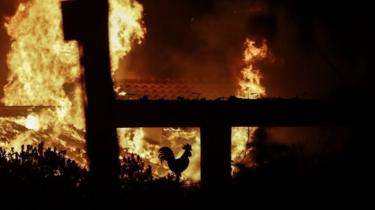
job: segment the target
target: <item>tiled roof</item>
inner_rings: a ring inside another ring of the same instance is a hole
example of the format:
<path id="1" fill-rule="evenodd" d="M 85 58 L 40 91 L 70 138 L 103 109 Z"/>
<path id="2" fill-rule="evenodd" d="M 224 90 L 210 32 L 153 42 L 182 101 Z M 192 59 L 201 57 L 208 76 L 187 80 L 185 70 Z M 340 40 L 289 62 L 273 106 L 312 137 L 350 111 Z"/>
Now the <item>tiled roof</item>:
<path id="1" fill-rule="evenodd" d="M 151 100 L 163 99 L 168 100 L 174 100 L 180 97 L 191 99 L 197 99 L 200 97 L 200 93 L 195 92 L 190 86 L 182 82 L 170 81 L 148 81 L 132 80 L 128 80 L 121 83 L 121 89 L 127 93 L 124 97 L 124 99 L 139 99 L 146 96 Z"/>

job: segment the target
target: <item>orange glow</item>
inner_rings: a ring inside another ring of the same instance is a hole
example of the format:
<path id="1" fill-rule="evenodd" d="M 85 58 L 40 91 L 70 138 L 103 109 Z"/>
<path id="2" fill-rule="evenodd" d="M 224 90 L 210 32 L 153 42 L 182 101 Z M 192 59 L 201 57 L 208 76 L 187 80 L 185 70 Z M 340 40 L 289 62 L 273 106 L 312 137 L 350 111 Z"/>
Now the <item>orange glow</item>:
<path id="1" fill-rule="evenodd" d="M 267 56 L 268 48 L 265 41 L 263 43 L 261 47 L 259 48 L 255 46 L 255 42 L 247 39 L 245 43 L 246 48 L 243 56 L 244 56 L 243 60 L 246 66 L 242 69 L 241 73 L 241 77 L 239 81 L 239 88 L 237 89 L 236 96 L 240 98 L 247 99 L 255 99 L 263 97 L 266 95 L 266 90 L 261 84 L 261 80 L 262 76 L 260 73 L 260 69 L 256 67 L 256 62 L 265 59 Z"/>
<path id="2" fill-rule="evenodd" d="M 142 5 L 136 1 L 132 0 L 110 0 L 110 7 L 109 26 L 111 59 L 112 69 L 113 75 L 119 68 L 120 62 L 122 58 L 126 56 L 131 50 L 134 42 L 141 44 L 143 39 L 145 35 L 146 29 L 142 26 L 143 9 Z"/>
<path id="3" fill-rule="evenodd" d="M 263 41 L 262 46 L 258 47 L 255 46 L 255 42 L 249 39 L 245 40 L 245 50 L 243 56 L 243 60 L 245 67 L 241 71 L 241 77 L 239 78 L 238 85 L 239 86 L 236 92 L 236 97 L 244 99 L 257 99 L 266 96 L 266 89 L 262 86 L 261 81 L 262 76 L 258 67 L 257 69 L 257 62 L 266 59 L 268 54 L 268 49 L 267 45 L 265 41 Z M 236 127 L 232 129 L 232 159 L 236 165 L 236 163 L 241 163 L 246 165 L 250 167 L 254 164 L 249 155 L 250 152 L 246 145 L 251 142 L 253 138 L 253 135 L 257 128 L 255 127 L 245 128 L 247 127 Z"/>
<path id="4" fill-rule="evenodd" d="M 158 158 L 158 151 L 161 147 L 166 146 L 170 147 L 173 150 L 176 157 L 180 157 L 182 150 L 182 144 L 188 143 L 192 145 L 192 155 L 190 158 L 190 163 L 188 168 L 182 173 L 182 178 L 186 180 L 190 180 L 194 182 L 200 181 L 200 134 L 199 129 L 193 128 L 155 128 L 151 129 L 137 128 L 129 128 L 125 129 L 118 129 L 118 134 L 120 141 L 120 146 L 125 149 L 123 152 L 128 152 L 138 154 L 152 166 L 153 170 L 154 176 L 158 177 L 162 177 L 168 174 L 169 170 L 166 166 L 161 164 Z"/>
<path id="5" fill-rule="evenodd" d="M 32 130 L 37 130 L 35 131 L 39 130 L 40 126 L 39 122 L 39 118 L 38 117 L 31 114 L 32 115 L 27 116 L 27 118 L 25 120 L 25 127 Z"/>
<path id="6" fill-rule="evenodd" d="M 83 167 L 87 166 L 84 135 L 85 129 L 83 90 L 82 85 L 82 73 L 79 62 L 79 50 L 76 42 L 65 42 L 63 38 L 60 2 L 56 0 L 35 0 L 20 3 L 14 16 L 6 18 L 5 27 L 12 42 L 10 51 L 7 58 L 7 63 L 9 68 L 8 81 L 4 88 L 4 98 L 0 101 L 7 106 L 46 106 L 50 107 L 32 114 L 25 118 L 21 117 L 4 119 L 23 131 L 18 133 L 1 142 L 1 146 L 9 149 L 13 147 L 18 150 L 22 144 L 29 144 L 36 145 L 43 140 L 46 147 L 54 147 L 67 151 L 68 158 L 74 159 Z M 110 30 L 110 45 L 112 68 L 113 75 L 118 68 L 121 59 L 128 54 L 134 41 L 140 42 L 144 36 L 145 30 L 142 24 L 142 15 L 143 9 L 140 4 L 132 0 L 110 0 Z"/>
<path id="7" fill-rule="evenodd" d="M 0 118 L 1 126 L 0 133 L 7 138 L 0 141 L 0 146 L 9 149 L 13 147 L 18 151 L 23 144 L 38 145 L 42 140 L 45 146 L 67 151 L 67 157 L 76 161 L 83 167 L 87 166 L 85 146 L 84 92 L 82 86 L 82 72 L 79 62 L 80 53 L 77 42 L 65 42 L 63 38 L 60 4 L 59 0 L 33 0 L 20 3 L 15 15 L 6 19 L 5 26 L 7 32 L 12 41 L 11 48 L 7 58 L 9 72 L 6 84 L 4 88 L 4 97 L 0 101 L 7 106 L 44 106 L 49 107 L 40 111 L 32 113 L 25 117 L 18 117 Z M 157 153 L 161 146 L 170 146 L 177 156 L 183 144 L 188 142 L 193 148 L 193 154 L 189 168 L 183 174 L 183 178 L 195 181 L 200 181 L 200 138 L 199 129 L 185 129 L 169 128 L 161 129 L 160 142 L 152 142 L 147 137 L 149 131 L 142 128 L 135 129 L 118 129 L 121 154 L 134 153 L 138 154 L 152 165 L 156 176 L 160 177 L 168 173 L 168 169 L 160 164 Z M 121 61 L 131 50 L 134 43 L 141 43 L 145 35 L 146 30 L 142 23 L 143 13 L 143 6 L 134 0 L 110 0 L 109 30 L 112 71 L 113 79 L 119 67 Z M 255 42 L 248 39 L 245 43 L 244 62 L 246 66 L 241 72 L 238 89 L 236 93 L 236 97 L 255 99 L 266 95 L 265 89 L 261 84 L 261 76 L 260 71 L 256 66 L 256 62 L 267 57 L 267 47 L 265 43 L 259 48 L 255 46 Z M 232 138 L 232 160 L 237 161 L 243 161 L 247 153 L 246 144 L 250 139 L 255 128 L 234 128 Z M 125 92 L 115 85 L 114 89 L 118 95 L 125 96 Z"/>
<path id="8" fill-rule="evenodd" d="M 36 0 L 20 3 L 14 16 L 6 19 L 5 27 L 12 42 L 10 51 L 7 57 L 7 62 L 9 70 L 7 82 L 4 88 L 4 97 L 1 101 L 8 106 L 46 106 L 50 107 L 26 117 L 21 125 L 25 127 L 24 131 L 6 142 L 5 146 L 18 148 L 23 144 L 29 144 L 36 145 L 43 140 L 46 146 L 67 150 L 67 155 L 82 165 L 86 166 L 86 160 L 83 153 L 76 153 L 80 148 L 84 149 L 84 122 L 81 78 L 82 74 L 79 63 L 79 50 L 76 42 L 66 43 L 63 38 L 59 1 L 51 0 Z M 23 119 L 19 118 L 13 122 L 17 123 Z"/>

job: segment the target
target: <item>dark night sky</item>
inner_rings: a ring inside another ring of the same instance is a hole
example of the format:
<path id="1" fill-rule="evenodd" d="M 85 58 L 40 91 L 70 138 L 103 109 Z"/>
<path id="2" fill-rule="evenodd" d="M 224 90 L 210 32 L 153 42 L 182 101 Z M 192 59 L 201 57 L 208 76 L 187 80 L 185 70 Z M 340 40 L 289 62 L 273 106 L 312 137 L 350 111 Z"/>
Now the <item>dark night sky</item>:
<path id="1" fill-rule="evenodd" d="M 145 11 L 144 21 L 148 31 L 144 43 L 135 47 L 128 57 L 124 60 L 120 76 L 130 78 L 138 77 L 184 79 L 182 80 L 198 79 L 205 82 L 233 82 L 234 77 L 241 67 L 240 62 L 243 49 L 243 43 L 246 37 L 252 37 L 258 41 L 263 38 L 267 39 L 273 55 L 272 62 L 262 63 L 263 81 L 270 96 L 292 97 L 296 96 L 317 97 L 325 97 L 333 93 L 338 94 L 345 94 L 359 90 L 364 93 L 371 92 L 370 71 L 373 66 L 370 57 L 373 47 L 371 21 L 373 13 L 369 4 L 364 1 L 337 1 L 309 0 L 301 1 L 295 0 L 279 1 L 226 0 L 138 0 L 143 4 Z M 0 66 L 1 74 L 0 85 L 3 85 L 6 72 L 5 57 L 9 47 L 9 42 L 2 25 L 0 31 Z M 13 13 L 17 1 L 0 0 L 0 18 Z"/>

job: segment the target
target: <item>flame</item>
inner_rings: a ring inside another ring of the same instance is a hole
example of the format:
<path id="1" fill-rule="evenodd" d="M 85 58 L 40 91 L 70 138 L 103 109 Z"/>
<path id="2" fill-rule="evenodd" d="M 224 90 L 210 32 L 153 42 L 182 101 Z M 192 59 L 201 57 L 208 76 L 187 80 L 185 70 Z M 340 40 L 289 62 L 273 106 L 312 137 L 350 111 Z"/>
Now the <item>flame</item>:
<path id="1" fill-rule="evenodd" d="M 30 114 L 25 120 L 25 126 L 28 130 L 29 129 L 33 130 L 38 131 L 40 127 L 39 118 L 33 114 Z"/>
<path id="2" fill-rule="evenodd" d="M 62 19 L 59 0 L 34 0 L 20 3 L 14 16 L 6 18 L 5 27 L 12 42 L 10 51 L 7 58 L 9 71 L 7 83 L 4 87 L 4 98 L 0 101 L 7 106 L 46 106 L 42 111 L 32 113 L 26 117 L 0 119 L 1 124 L 8 122 L 23 132 L 18 132 L 10 137 L 4 134 L 7 138 L 1 142 L 1 147 L 19 149 L 22 144 L 36 145 L 43 140 L 46 147 L 56 147 L 61 150 L 67 150 L 67 156 L 77 161 L 83 167 L 87 166 L 84 135 L 85 129 L 83 90 L 82 85 L 82 72 L 79 61 L 80 54 L 77 42 L 65 42 L 63 38 L 62 25 Z M 110 0 L 109 32 L 110 38 L 110 47 L 113 76 L 118 68 L 121 60 L 131 50 L 133 41 L 140 43 L 144 36 L 145 30 L 142 24 L 143 7 L 137 2 L 133 0 Z M 8 128 L 5 132 L 13 130 Z"/>
<path id="3" fill-rule="evenodd" d="M 112 72 L 113 76 L 119 68 L 120 63 L 121 59 L 127 55 L 131 51 L 132 47 L 132 43 L 136 42 L 139 44 L 141 44 L 144 38 L 146 30 L 143 25 L 142 21 L 143 15 L 143 6 L 136 1 L 132 0 L 110 0 L 109 31 Z"/>
<path id="4" fill-rule="evenodd" d="M 61 29 L 61 14 L 59 1 L 51 0 L 34 0 L 20 3 L 14 16 L 6 19 L 5 28 L 12 42 L 10 51 L 7 57 L 7 62 L 9 70 L 7 83 L 4 87 L 4 98 L 0 101 L 8 106 L 45 106 L 46 108 L 41 111 L 29 114 L 25 119 L 21 117 L 14 119 L 14 123 L 21 123 L 25 130 L 7 141 L 5 146 L 14 147 L 17 151 L 22 144 L 36 145 L 43 140 L 46 146 L 67 150 L 68 156 L 76 160 L 84 166 L 86 162 L 83 155 L 76 152 L 78 148 L 84 148 L 84 137 L 83 133 L 84 127 L 83 107 L 81 78 L 82 74 L 79 63 L 79 52 L 77 42 L 66 43 L 63 38 L 63 33 Z"/>
<path id="5" fill-rule="evenodd" d="M 266 91 L 264 87 L 260 83 L 262 76 L 260 73 L 260 69 L 256 67 L 256 63 L 260 61 L 265 59 L 267 56 L 268 49 L 267 45 L 265 41 L 263 41 L 262 46 L 258 48 L 255 46 L 255 42 L 247 39 L 245 43 L 246 48 L 243 55 L 244 59 L 243 60 L 246 66 L 241 72 L 242 76 L 239 81 L 239 87 L 236 93 L 237 97 L 245 99 L 255 99 L 263 97 L 266 95 Z"/>
<path id="6" fill-rule="evenodd" d="M 175 153 L 181 152 L 181 148 L 184 143 L 190 143 L 193 148 L 193 155 L 190 159 L 190 164 L 187 170 L 182 174 L 184 179 L 194 182 L 200 181 L 200 133 L 199 129 L 175 128 L 165 128 L 161 129 L 163 133 L 163 140 L 150 142 L 145 136 L 147 132 L 142 128 L 133 128 L 129 129 L 118 129 L 118 134 L 120 141 L 120 146 L 129 152 L 137 154 L 148 161 L 153 168 L 155 177 L 160 177 L 164 176 L 168 173 L 168 169 L 160 164 L 157 153 L 161 146 L 169 146 Z M 268 50 L 265 40 L 260 48 L 256 47 L 254 41 L 247 39 L 245 42 L 245 50 L 243 56 L 243 61 L 245 66 L 241 71 L 241 76 L 238 83 L 239 87 L 236 93 L 236 97 L 247 99 L 257 99 L 266 95 L 265 89 L 261 84 L 261 77 L 260 70 L 257 66 L 257 62 L 267 58 Z M 232 129 L 232 160 L 236 163 L 244 163 L 249 166 L 253 164 L 249 155 L 250 151 L 246 145 L 252 141 L 254 132 L 257 128 L 236 127 Z"/>
<path id="7" fill-rule="evenodd" d="M 176 155 L 176 157 L 180 157 L 183 152 L 182 146 L 187 143 L 192 146 L 192 156 L 188 159 L 190 159 L 190 163 L 188 168 L 184 172 L 182 178 L 195 182 L 200 181 L 201 177 L 201 166 L 200 162 L 201 156 L 200 133 L 200 128 L 164 128 L 163 131 L 164 135 L 163 135 L 166 141 Z"/>
<path id="8" fill-rule="evenodd" d="M 174 152 L 177 159 L 183 152 L 182 148 L 183 144 L 189 143 L 192 147 L 192 155 L 190 158 L 190 163 L 188 168 L 183 173 L 181 178 L 195 182 L 200 181 L 200 134 L 199 129 L 195 128 L 155 128 L 151 129 L 137 128 L 126 128 L 124 129 L 118 129 L 118 136 L 120 140 L 120 145 L 123 149 L 124 156 L 127 153 L 132 153 L 137 154 L 151 165 L 153 169 L 153 173 L 155 177 L 161 177 L 166 176 L 169 172 L 169 168 L 161 164 L 158 158 L 158 152 L 161 147 L 166 146 L 170 147 Z M 151 140 L 146 137 L 147 133 L 152 133 L 150 135 L 153 139 Z M 158 135 L 150 132 L 160 132 Z"/>
<path id="9" fill-rule="evenodd" d="M 84 134 L 85 130 L 84 107 L 84 92 L 82 86 L 82 72 L 79 62 L 80 55 L 77 42 L 65 42 L 63 38 L 61 12 L 58 0 L 34 0 L 20 3 L 14 16 L 6 19 L 5 26 L 8 34 L 12 41 L 11 49 L 7 58 L 7 63 L 10 70 L 4 90 L 4 98 L 0 101 L 7 106 L 45 106 L 46 108 L 38 112 L 34 112 L 25 117 L 18 117 L 0 118 L 1 127 L 0 146 L 9 149 L 13 147 L 18 151 L 23 144 L 35 145 L 43 141 L 46 147 L 56 147 L 61 150 L 66 150 L 68 158 L 74 159 L 83 167 L 87 166 Z M 168 171 L 158 160 L 157 151 L 162 146 L 170 146 L 178 158 L 183 143 L 190 143 L 193 148 L 193 154 L 189 168 L 183 174 L 184 178 L 196 181 L 200 181 L 200 140 L 199 129 L 186 129 L 168 128 L 162 129 L 161 141 L 156 143 L 146 140 L 147 130 L 140 128 L 134 129 L 118 129 L 118 135 L 121 149 L 121 154 L 136 153 L 146 160 L 153 166 L 155 175 L 164 176 Z M 109 30 L 112 71 L 113 79 L 119 67 L 121 60 L 131 51 L 133 43 L 141 43 L 146 32 L 142 22 L 143 6 L 134 0 L 110 0 Z M 265 42 L 260 48 L 255 46 L 255 42 L 248 39 L 245 43 L 244 62 L 246 66 L 241 72 L 241 77 L 236 95 L 242 98 L 257 98 L 265 96 L 266 92 L 260 82 L 261 78 L 260 70 L 256 66 L 256 62 L 265 58 L 267 54 L 267 46 Z M 233 128 L 232 159 L 236 161 L 243 160 L 247 152 L 246 146 L 255 128 Z M 119 88 L 114 86 L 115 91 L 122 96 L 127 94 Z"/>
<path id="10" fill-rule="evenodd" d="M 262 76 L 260 70 L 257 66 L 257 63 L 267 58 L 268 54 L 268 47 L 265 39 L 260 47 L 255 46 L 255 41 L 249 40 L 251 39 L 246 39 L 244 46 L 245 46 L 245 50 L 243 54 L 243 60 L 245 67 L 241 71 L 241 76 L 238 83 L 239 87 L 236 92 L 236 96 L 239 98 L 248 99 L 257 99 L 266 96 L 266 89 L 262 86 L 261 81 Z M 249 155 L 250 151 L 251 152 L 247 146 L 252 141 L 254 132 L 258 129 L 255 127 L 233 127 L 232 130 L 232 159 L 236 165 L 236 163 L 241 163 L 246 165 L 250 167 L 254 165 L 254 163 Z"/>
<path id="11" fill-rule="evenodd" d="M 59 3 L 52 0 L 36 0 L 20 4 L 15 15 L 5 23 L 8 34 L 12 40 L 11 50 L 7 57 L 7 61 L 10 71 L 8 77 L 8 82 L 4 88 L 4 97 L 2 101 L 5 105 L 12 106 L 16 105 L 21 106 L 35 105 L 36 106 L 53 106 L 57 108 L 49 117 L 52 121 L 56 113 L 65 113 L 59 115 L 59 123 L 71 124 L 80 129 L 84 127 L 83 117 L 75 117 L 66 113 L 77 111 L 82 115 L 82 100 L 74 101 L 74 97 L 69 97 L 69 93 L 65 90 L 65 86 L 70 85 L 73 90 L 80 89 L 80 81 L 81 73 L 79 65 L 79 56 L 77 44 L 73 42 L 65 43 L 63 39 L 63 34 L 61 30 L 61 14 L 59 11 Z"/>

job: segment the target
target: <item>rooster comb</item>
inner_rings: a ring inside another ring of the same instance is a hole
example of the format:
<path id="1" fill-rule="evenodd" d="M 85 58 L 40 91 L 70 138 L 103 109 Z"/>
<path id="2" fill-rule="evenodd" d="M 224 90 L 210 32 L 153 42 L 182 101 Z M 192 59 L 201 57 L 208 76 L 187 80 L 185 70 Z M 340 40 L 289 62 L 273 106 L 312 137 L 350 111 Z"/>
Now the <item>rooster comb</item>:
<path id="1" fill-rule="evenodd" d="M 184 144 L 183 147 L 184 150 L 187 150 L 192 151 L 192 148 L 190 144 Z"/>

